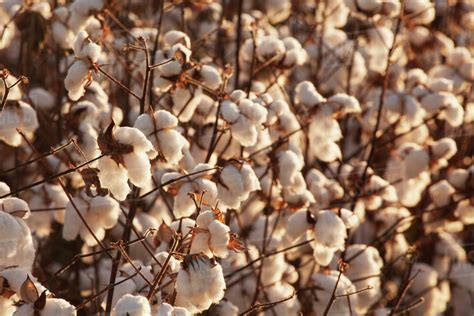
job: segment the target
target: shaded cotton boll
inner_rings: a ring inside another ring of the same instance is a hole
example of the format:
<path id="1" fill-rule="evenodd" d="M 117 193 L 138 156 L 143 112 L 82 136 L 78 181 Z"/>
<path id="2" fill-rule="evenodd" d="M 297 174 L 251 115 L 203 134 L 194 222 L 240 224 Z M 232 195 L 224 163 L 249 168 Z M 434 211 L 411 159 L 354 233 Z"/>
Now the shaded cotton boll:
<path id="1" fill-rule="evenodd" d="M 4 195 L 10 193 L 10 187 L 5 183 L 0 181 L 0 195 Z"/>
<path id="2" fill-rule="evenodd" d="M 110 125 L 105 132 L 100 134 L 97 141 L 102 154 L 108 155 L 114 153 L 110 156 L 102 157 L 99 161 L 98 166 L 100 171 L 98 175 L 102 186 L 109 189 L 118 200 L 123 201 L 130 191 L 127 180 L 138 187 L 145 187 L 151 177 L 151 165 L 149 159 L 154 159 L 157 154 L 152 144 L 139 129 L 128 127 L 118 127 L 114 129 L 114 125 Z M 113 152 L 120 148 L 118 152 Z"/>
<path id="3" fill-rule="evenodd" d="M 102 10 L 104 6 L 104 0 L 75 0 L 70 7 L 71 15 L 69 22 L 69 24 L 74 33 L 76 33 L 84 29 L 87 25 L 92 15 Z"/>
<path id="4" fill-rule="evenodd" d="M 415 1 L 410 1 L 404 2 L 404 7 L 405 15 L 409 17 L 410 21 L 417 24 L 423 24 L 425 25 L 430 23 L 434 20 L 435 16 L 435 9 L 432 3 L 428 0 L 419 0 Z"/>
<path id="5" fill-rule="evenodd" d="M 69 12 L 67 7 L 62 6 L 57 8 L 53 11 L 54 17 L 51 24 L 53 38 L 56 43 L 63 49 L 71 49 L 73 46 L 75 38 L 75 35 L 72 30 L 68 27 L 67 23 L 69 18 Z"/>
<path id="6" fill-rule="evenodd" d="M 437 183 L 433 185 L 429 188 L 429 193 L 431 198 L 433 202 L 437 207 L 441 207 L 445 206 L 451 202 L 453 194 L 455 193 L 455 189 L 450 185 L 448 181 L 444 180 L 442 180 Z"/>
<path id="7" fill-rule="evenodd" d="M 163 41 L 165 45 L 165 49 L 173 46 L 176 44 L 181 44 L 188 48 L 191 48 L 191 41 L 189 37 L 186 33 L 176 30 L 171 30 L 166 33 L 163 38 Z"/>
<path id="8" fill-rule="evenodd" d="M 56 316 L 60 315 L 69 316 L 76 316 L 76 308 L 67 301 L 63 299 L 55 298 L 47 298 L 44 307 L 40 310 L 39 315 L 44 316 Z M 28 316 L 32 315 L 36 313 L 33 302 L 28 304 L 25 304 L 20 306 L 13 314 L 15 316 Z"/>
<path id="9" fill-rule="evenodd" d="M 407 230 L 411 226 L 411 222 L 407 218 L 412 215 L 409 210 L 403 207 L 386 207 L 376 213 L 374 219 L 379 224 L 377 228 L 377 235 L 380 236 L 386 233 L 390 229 L 397 225 L 395 231 L 401 233 Z"/>
<path id="10" fill-rule="evenodd" d="M 184 307 L 192 314 L 200 312 L 209 308 L 212 303 L 218 304 L 224 296 L 226 285 L 221 266 L 204 255 L 194 254 L 186 256 L 178 273 L 176 284 L 176 306 Z"/>
<path id="11" fill-rule="evenodd" d="M 260 39 L 255 51 L 257 57 L 259 61 L 263 63 L 269 61 L 270 59 L 274 59 L 277 61 L 281 59 L 285 51 L 285 47 L 283 42 L 279 39 L 273 36 L 266 36 Z"/>
<path id="12" fill-rule="evenodd" d="M 319 112 L 314 115 L 309 127 L 308 136 L 309 140 L 310 152 L 318 159 L 325 162 L 331 162 L 342 158 L 342 154 L 340 149 L 336 142 L 342 138 L 342 134 L 339 126 L 336 120 L 334 120 L 331 116 L 321 112 Z"/>
<path id="13" fill-rule="evenodd" d="M 359 300 L 358 309 L 358 313 L 365 313 L 375 302 L 379 300 L 382 295 L 380 288 L 381 281 L 379 277 L 363 278 L 370 276 L 379 275 L 383 266 L 383 261 L 377 249 L 373 247 L 359 244 L 352 244 L 346 248 L 344 256 L 345 261 L 350 260 L 349 265 L 344 274 L 351 280 L 356 280 L 364 279 L 355 284 L 357 290 L 365 289 L 369 286 L 373 288 L 357 295 Z"/>
<path id="14" fill-rule="evenodd" d="M 81 196 L 73 198 L 72 202 L 68 202 L 66 206 L 66 210 L 63 229 L 63 238 L 67 240 L 74 240 L 79 234 L 88 246 L 95 246 L 97 242 L 85 225 L 78 214 L 78 211 L 88 224 L 92 231 L 99 241 L 105 237 L 105 229 L 110 229 L 116 225 L 121 212 L 118 202 L 108 196 L 104 197 L 99 196 L 94 198 L 91 198 L 82 193 Z"/>
<path id="15" fill-rule="evenodd" d="M 35 255 L 35 250 L 30 230 L 22 218 L 28 218 L 30 211 L 28 204 L 24 201 L 18 198 L 10 197 L 11 198 L 0 199 L 0 270 L 6 267 L 15 266 L 22 267 L 30 269 L 33 263 Z"/>
<path id="16" fill-rule="evenodd" d="M 35 131 L 39 126 L 36 111 L 28 104 L 22 101 L 17 101 L 7 100 L 4 107 L 0 113 L 0 140 L 13 147 L 17 147 L 21 145 L 23 141 L 22 136 L 18 133 L 17 129 L 21 130 L 27 138 L 31 140 Z"/>
<path id="17" fill-rule="evenodd" d="M 474 166 L 472 166 L 468 169 L 461 169 L 459 168 L 452 171 L 448 176 L 448 182 L 458 190 L 466 190 L 468 186 L 468 179 L 474 175 Z"/>
<path id="18" fill-rule="evenodd" d="M 45 111 L 49 110 L 53 108 L 55 104 L 55 97 L 53 94 L 46 90 L 40 87 L 36 87 L 29 90 L 28 95 L 29 98 L 35 107 L 44 111 Z"/>
<path id="19" fill-rule="evenodd" d="M 131 279 L 126 280 L 126 277 L 117 277 L 116 282 L 117 283 L 121 283 L 114 287 L 114 291 L 112 301 L 112 306 L 115 306 L 118 301 L 125 295 L 134 293 L 137 289 L 135 282 Z M 106 298 L 105 296 L 102 302 L 101 306 L 105 311 L 106 305 Z M 104 285 L 107 286 L 108 283 Z"/>
<path id="20" fill-rule="evenodd" d="M 218 190 L 218 196 L 220 203 L 229 208 L 237 209 L 240 206 L 241 202 L 246 200 L 251 192 L 258 190 L 260 190 L 260 183 L 253 169 L 246 163 L 239 163 L 235 165 L 229 164 L 224 167 L 220 174 L 217 188 Z"/>
<path id="21" fill-rule="evenodd" d="M 282 65 L 288 68 L 302 65 L 308 61 L 308 55 L 298 40 L 292 37 L 285 37 L 283 41 L 286 51 L 282 63 Z"/>
<path id="22" fill-rule="evenodd" d="M 311 279 L 316 287 L 316 295 L 317 299 L 313 301 L 313 310 L 319 314 L 323 314 L 331 299 L 331 295 L 335 288 L 335 295 L 343 295 L 355 292 L 356 288 L 348 278 L 342 273 L 339 278 L 340 272 L 332 270 L 327 274 L 319 273 L 312 275 Z M 352 308 L 355 308 L 358 304 L 358 295 L 351 295 L 346 297 L 337 297 L 331 306 L 329 314 L 340 315 L 347 315 L 351 313 L 347 299 L 349 297 Z"/>
<path id="23" fill-rule="evenodd" d="M 434 142 L 430 144 L 431 158 L 436 160 L 445 159 L 443 160 L 448 160 L 455 155 L 457 151 L 457 147 L 456 143 L 453 139 L 449 138 L 446 137 Z"/>
<path id="24" fill-rule="evenodd" d="M 229 252 L 228 245 L 230 241 L 230 234 L 229 236 L 230 229 L 226 224 L 222 223 L 213 211 L 206 211 L 200 213 L 196 220 L 197 227 L 193 229 L 193 238 L 190 253 L 203 253 L 210 257 L 217 256 L 215 257 L 226 258 Z"/>
<path id="25" fill-rule="evenodd" d="M 113 308 L 112 315 L 119 316 L 146 316 L 151 315 L 151 310 L 150 305 L 147 298 L 143 296 L 136 295 L 126 294 L 119 299 Z"/>
<path id="26" fill-rule="evenodd" d="M 306 181 L 308 185 L 309 190 L 313 195 L 316 200 L 316 202 L 320 208 L 324 208 L 329 206 L 330 202 L 333 200 L 342 198 L 344 194 L 343 188 L 339 185 L 337 181 L 328 179 L 326 177 L 323 173 L 316 169 L 312 169 L 308 171 L 306 177 Z"/>
<path id="27" fill-rule="evenodd" d="M 216 306 L 215 311 L 216 312 L 218 316 L 237 316 L 239 313 L 239 308 L 233 304 L 229 301 L 224 299 Z"/>
<path id="28" fill-rule="evenodd" d="M 216 204 L 217 192 L 217 186 L 212 180 L 208 179 L 214 170 L 204 171 L 205 170 L 212 169 L 212 166 L 208 164 L 197 164 L 189 173 L 197 173 L 196 175 L 187 177 L 173 183 L 164 187 L 165 190 L 171 193 L 174 197 L 174 202 L 173 213 L 176 218 L 189 217 L 196 211 L 196 207 L 189 194 L 193 193 L 197 195 L 199 201 L 202 197 L 203 208 L 206 209 L 210 206 Z M 175 179 L 181 178 L 185 175 L 177 172 L 170 172 L 162 174 L 161 183 L 163 184 L 172 181 Z"/>
<path id="29" fill-rule="evenodd" d="M 314 256 L 318 264 L 325 266 L 329 265 L 336 251 L 340 250 L 344 250 L 345 244 L 345 240 L 347 236 L 345 225 L 341 218 L 337 216 L 334 212 L 323 210 L 317 216 L 314 234 L 315 241 L 311 243 L 314 251 Z"/>
<path id="30" fill-rule="evenodd" d="M 300 171 L 303 167 L 304 162 L 298 154 L 291 150 L 286 150 L 278 153 L 278 158 L 279 174 L 278 174 L 280 182 L 283 187 L 292 187 L 295 183 L 295 178 Z"/>
<path id="31" fill-rule="evenodd" d="M 293 315 L 297 315 L 301 309 L 301 305 L 297 298 L 295 294 L 296 290 L 289 284 L 282 282 L 280 282 L 268 288 L 266 292 L 268 297 L 269 302 L 273 302 L 283 300 L 292 297 L 292 298 L 281 303 L 271 308 L 278 315 L 286 315 L 288 316 Z M 294 297 L 291 296 L 294 295 Z"/>
<path id="32" fill-rule="evenodd" d="M 464 200 L 463 200 L 458 203 L 454 212 L 455 216 L 459 218 L 464 224 L 469 225 L 474 223 L 474 205 L 472 205 L 468 199 Z"/>
<path id="33" fill-rule="evenodd" d="M 166 303 L 162 303 L 158 308 L 155 316 L 191 316 L 191 313 L 186 309 L 182 307 L 175 307 L 171 305 Z"/>
<path id="34" fill-rule="evenodd" d="M 178 125 L 178 119 L 173 115 L 167 111 L 163 110 L 160 110 L 153 113 L 153 117 L 148 114 L 143 114 L 139 116 L 135 122 L 134 127 L 142 131 L 150 142 L 151 142 L 158 153 L 167 161 L 172 164 L 178 163 L 183 157 L 183 149 L 189 145 L 187 141 L 176 129 Z"/>
<path id="35" fill-rule="evenodd" d="M 67 196 L 63 189 L 58 185 L 44 184 L 33 189 L 32 194 L 25 199 L 27 199 L 31 209 L 56 209 L 58 210 L 51 211 L 33 212 L 25 221 L 35 235 L 39 237 L 47 237 L 51 232 L 51 227 L 53 220 L 63 224 L 65 211 L 63 210 L 68 202 Z"/>
<path id="36" fill-rule="evenodd" d="M 311 215 L 307 209 L 301 209 L 292 214 L 288 219 L 286 226 L 286 230 L 290 237 L 294 240 L 306 233 L 306 231 L 310 229 L 312 224 L 308 219 L 312 219 Z"/>

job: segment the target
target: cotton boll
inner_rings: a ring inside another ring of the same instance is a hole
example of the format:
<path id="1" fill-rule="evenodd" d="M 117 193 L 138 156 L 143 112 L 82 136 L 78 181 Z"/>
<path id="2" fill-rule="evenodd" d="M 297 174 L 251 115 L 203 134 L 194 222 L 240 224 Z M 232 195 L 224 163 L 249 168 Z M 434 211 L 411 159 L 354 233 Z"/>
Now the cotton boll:
<path id="1" fill-rule="evenodd" d="M 71 100 L 76 101 L 83 96 L 85 91 L 84 87 L 86 83 L 86 79 L 89 73 L 89 65 L 84 62 L 80 60 L 78 60 L 73 63 L 69 69 L 66 77 L 64 83 L 65 87 L 68 91 L 68 95 Z"/>
<path id="2" fill-rule="evenodd" d="M 171 47 L 178 43 L 183 45 L 188 48 L 191 48 L 191 41 L 188 35 L 187 34 L 180 31 L 174 30 L 170 30 L 172 31 L 169 31 L 164 35 L 163 40 L 165 44 L 167 47 Z"/>
<path id="3" fill-rule="evenodd" d="M 35 106 L 36 107 L 43 110 L 49 110 L 54 107 L 55 102 L 55 98 L 54 97 L 51 93 L 44 89 L 37 87 L 39 88 L 34 88 L 29 91 L 28 95 L 32 102 Z"/>
<path id="4" fill-rule="evenodd" d="M 312 83 L 308 81 L 305 81 L 298 84 L 295 89 L 295 103 L 303 105 L 311 108 L 325 101 L 325 100 L 318 92 Z"/>
<path id="5" fill-rule="evenodd" d="M 261 62 L 265 62 L 273 58 L 279 59 L 283 55 L 285 51 L 285 47 L 282 41 L 272 36 L 267 36 L 261 39 L 259 44 L 256 49 L 256 56 Z"/>
<path id="6" fill-rule="evenodd" d="M 311 218 L 309 213 L 307 209 L 301 209 L 291 215 L 288 219 L 286 227 L 287 232 L 292 239 L 294 240 L 298 238 L 304 234 L 307 230 L 311 228 L 311 224 L 308 220 L 308 218 Z"/>
<path id="7" fill-rule="evenodd" d="M 461 190 L 465 190 L 467 186 L 467 182 L 470 176 L 474 173 L 474 169 L 472 167 L 468 170 L 464 169 L 456 169 L 451 172 L 448 177 L 448 182 L 457 189 Z"/>
<path id="8" fill-rule="evenodd" d="M 180 307 L 174 307 L 171 305 L 166 303 L 162 303 L 158 308 L 157 311 L 156 316 L 191 316 L 191 315 L 187 309 Z"/>
<path id="9" fill-rule="evenodd" d="M 3 211 L 0 211 L 0 240 L 2 256 L 0 256 L 0 269 L 11 266 L 15 266 L 24 267 L 30 269 L 33 263 L 35 255 L 35 250 L 29 228 L 22 219 L 13 215 L 24 213 L 25 209 L 24 207 L 18 208 L 13 208 L 8 205 L 10 199 L 17 199 L 15 198 L 8 198 L 6 199 L 0 200 L 0 204 Z M 25 211 L 29 211 L 28 207 Z M 10 201 L 15 203 L 15 201 Z"/>
<path id="10" fill-rule="evenodd" d="M 340 272 L 332 270 L 327 274 L 319 273 L 315 274 L 311 277 L 316 287 L 316 292 L 317 300 L 313 300 L 313 308 L 316 313 L 324 313 L 331 299 L 331 294 L 336 288 L 335 295 L 343 295 L 355 292 L 356 288 L 348 278 L 342 273 L 339 277 Z M 337 297 L 334 301 L 329 312 L 337 315 L 345 315 L 351 313 L 346 297 Z M 357 307 L 358 295 L 351 295 L 347 297 L 350 299 L 352 308 Z"/>
<path id="11" fill-rule="evenodd" d="M 55 316 L 59 315 L 70 316 L 76 316 L 76 311 L 75 307 L 65 300 L 57 298 L 47 298 L 44 307 L 40 310 L 40 315 L 45 316 Z M 33 303 L 22 305 L 17 309 L 13 315 L 18 316 L 25 316 L 32 315 L 34 312 Z"/>
<path id="12" fill-rule="evenodd" d="M 135 296 L 130 294 L 126 294 L 119 299 L 116 304 L 113 310 L 112 314 L 118 316 L 123 316 L 127 315 L 134 316 L 144 316 L 151 315 L 151 310 L 150 306 L 146 297 L 142 296 Z"/>
<path id="13" fill-rule="evenodd" d="M 10 193 L 10 188 L 6 183 L 2 182 L 0 182 L 0 195 L 4 195 Z"/>
<path id="14" fill-rule="evenodd" d="M 444 180 L 441 180 L 441 181 L 433 185 L 429 188 L 429 193 L 431 198 L 437 207 L 442 207 L 450 203 L 452 196 L 455 191 L 455 189 L 450 185 L 448 181 Z"/>
<path id="15" fill-rule="evenodd" d="M 99 178 L 102 186 L 109 189 L 114 196 L 116 198 L 121 201 L 125 200 L 127 195 L 130 191 L 130 188 L 127 182 L 128 177 L 127 170 L 123 166 L 119 165 L 111 158 L 106 156 L 100 159 L 98 166 L 100 170 L 99 174 Z"/>
<path id="16" fill-rule="evenodd" d="M 383 266 L 383 261 L 376 248 L 369 246 L 358 244 L 354 244 L 347 247 L 345 253 L 345 260 L 350 260 L 350 266 L 346 269 L 345 274 L 350 280 L 361 279 L 366 277 L 380 274 Z M 365 313 L 370 306 L 375 302 L 379 300 L 382 294 L 380 291 L 380 278 L 376 277 L 373 277 L 360 281 L 355 284 L 358 291 L 359 290 L 371 285 L 372 289 L 363 292 L 358 295 L 359 302 L 358 311 L 360 313 Z"/>
<path id="17" fill-rule="evenodd" d="M 215 90 L 219 88 L 222 83 L 222 79 L 218 71 L 215 67 L 208 65 L 203 65 L 199 71 L 199 73 L 203 80 L 206 85 L 210 88 Z"/>
<path id="18" fill-rule="evenodd" d="M 24 102 L 7 100 L 4 107 L 0 113 L 0 139 L 9 145 L 15 147 L 20 146 L 23 140 L 21 135 L 17 132 L 17 128 L 25 134 L 28 139 L 31 139 L 35 130 L 37 129 L 39 125 L 36 112 L 30 105 Z"/>
<path id="19" fill-rule="evenodd" d="M 188 255 L 184 260 L 183 267 L 179 270 L 176 283 L 176 305 L 185 308 L 192 313 L 198 313 L 209 308 L 212 303 L 217 303 L 224 297 L 225 283 L 221 266 L 213 262 L 206 255 Z"/>
<path id="20" fill-rule="evenodd" d="M 434 142 L 430 145 L 433 160 L 434 159 L 443 159 L 448 160 L 455 155 L 457 151 L 457 147 L 456 143 L 453 139 L 449 138 L 443 138 L 439 140 Z"/>
<path id="21" fill-rule="evenodd" d="M 334 254 L 337 250 L 344 250 L 344 242 L 347 236 L 345 225 L 341 218 L 332 212 L 323 210 L 318 213 L 314 234 L 315 241 L 312 244 L 316 261 L 323 266 L 327 266 L 333 258 Z"/>

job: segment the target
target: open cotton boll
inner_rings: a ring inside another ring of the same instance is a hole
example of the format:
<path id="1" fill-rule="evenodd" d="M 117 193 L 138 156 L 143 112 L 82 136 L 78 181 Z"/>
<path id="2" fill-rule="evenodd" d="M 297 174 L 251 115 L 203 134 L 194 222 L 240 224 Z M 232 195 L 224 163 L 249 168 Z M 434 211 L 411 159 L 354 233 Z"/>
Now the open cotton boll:
<path id="1" fill-rule="evenodd" d="M 292 186 L 294 183 L 296 175 L 300 171 L 303 166 L 301 161 L 296 153 L 290 150 L 285 150 L 287 151 L 280 152 L 278 155 L 279 177 L 281 185 L 284 187 Z"/>
<path id="2" fill-rule="evenodd" d="M 112 315 L 119 316 L 146 316 L 151 315 L 151 308 L 147 298 L 143 296 L 136 295 L 126 294 L 119 299 L 115 305 L 113 310 Z"/>
<path id="3" fill-rule="evenodd" d="M 311 215 L 307 209 L 301 209 L 294 213 L 288 218 L 286 226 L 286 230 L 289 235 L 293 240 L 298 238 L 304 234 L 308 230 L 311 228 L 311 223 L 307 219 L 312 219 Z"/>
<path id="4" fill-rule="evenodd" d="M 275 37 L 270 35 L 271 36 L 266 36 L 262 38 L 256 48 L 255 52 L 257 57 L 260 62 L 265 62 L 275 57 L 277 62 L 281 58 L 285 51 L 285 47 L 282 41 Z"/>
<path id="5" fill-rule="evenodd" d="M 9 145 L 15 147 L 20 146 L 23 140 L 22 136 L 18 133 L 17 129 L 22 131 L 28 139 L 32 138 L 35 131 L 39 126 L 36 111 L 28 104 L 22 101 L 7 100 L 4 107 L 0 113 L 0 139 Z"/>
<path id="6" fill-rule="evenodd" d="M 453 194 L 455 193 L 455 189 L 450 185 L 448 181 L 444 180 L 442 180 L 437 183 L 433 185 L 429 188 L 429 193 L 432 200 L 437 207 L 442 207 L 448 204 L 449 204 L 452 199 Z"/>
<path id="7" fill-rule="evenodd" d="M 10 193 L 10 187 L 5 183 L 0 181 L 0 195 L 4 195 Z"/>
<path id="8" fill-rule="evenodd" d="M 457 151 L 457 147 L 456 143 L 453 139 L 449 138 L 446 137 L 432 143 L 430 146 L 432 158 L 437 160 L 442 159 L 448 160 L 455 155 Z"/>
<path id="9" fill-rule="evenodd" d="M 92 15 L 93 14 L 102 10 L 104 6 L 104 0 L 77 0 L 72 3 L 70 7 L 71 15 L 69 22 L 71 29 L 76 33 L 84 29 L 87 25 Z"/>
<path id="10" fill-rule="evenodd" d="M 98 166 L 100 171 L 99 173 L 99 177 L 101 184 L 104 188 L 108 188 L 115 198 L 121 201 L 125 200 L 127 195 L 130 191 L 130 188 L 127 182 L 128 178 L 127 170 L 123 166 L 119 165 L 111 158 L 106 156 L 100 159 Z"/>
<path id="11" fill-rule="evenodd" d="M 474 167 L 470 167 L 469 169 L 456 169 L 451 172 L 448 177 L 448 182 L 457 189 L 460 190 L 464 190 L 467 188 L 468 182 L 467 184 L 468 179 L 474 175 Z"/>
<path id="12" fill-rule="evenodd" d="M 348 94 L 339 93 L 338 94 L 331 96 L 327 101 L 330 105 L 334 105 L 335 107 L 334 111 L 341 111 L 344 113 L 358 113 L 362 112 L 360 107 L 359 102 L 355 97 L 347 95 Z"/>
<path id="13" fill-rule="evenodd" d="M 165 43 L 165 48 L 174 46 L 174 45 L 179 43 L 184 45 L 185 47 L 190 48 L 191 48 L 191 41 L 189 37 L 186 33 L 176 30 L 171 30 L 166 33 L 163 38 L 163 42 Z"/>
<path id="14" fill-rule="evenodd" d="M 84 95 L 85 90 L 84 88 L 87 82 L 87 77 L 90 71 L 88 64 L 81 60 L 76 60 L 71 66 L 68 70 L 64 83 L 65 87 L 68 91 L 68 95 L 71 100 L 76 101 Z"/>
<path id="15" fill-rule="evenodd" d="M 204 211 L 196 218 L 197 228 L 193 233 L 193 242 L 191 246 L 191 253 L 204 253 L 210 257 L 215 256 L 222 258 L 226 258 L 228 255 L 228 246 L 230 239 L 230 234 L 229 236 L 230 228 L 226 225 L 219 221 L 213 211 Z"/>
<path id="16" fill-rule="evenodd" d="M 105 229 L 110 229 L 116 225 L 121 212 L 118 202 L 108 196 L 104 197 L 99 196 L 94 198 L 91 198 L 82 193 L 81 196 L 73 198 L 72 202 L 68 202 L 66 206 L 66 210 L 63 229 L 63 238 L 67 240 L 73 240 L 80 234 L 81 238 L 90 246 L 95 246 L 97 242 L 82 221 L 78 213 L 80 213 L 98 239 L 101 240 L 105 237 Z"/>
<path id="17" fill-rule="evenodd" d="M 28 95 L 31 101 L 34 105 L 35 107 L 45 111 L 53 108 L 55 104 L 55 98 L 52 93 L 40 87 L 36 87 L 29 90 Z"/>
<path id="18" fill-rule="evenodd" d="M 223 297 L 226 286 L 221 266 L 204 255 L 196 254 L 186 256 L 178 273 L 176 281 L 176 306 L 184 307 L 192 314 L 198 313 L 209 308 L 212 303 L 218 304 Z"/>
<path id="19" fill-rule="evenodd" d="M 29 212 L 29 208 L 25 201 L 16 198 L 8 198 L 0 200 L 0 230 L 0 243 L 2 251 L 2 256 L 0 256 L 0 269 L 11 266 L 15 266 L 24 267 L 30 269 L 33 263 L 35 255 L 35 250 L 30 230 L 21 217 L 27 217 Z"/>
<path id="20" fill-rule="evenodd" d="M 191 316 L 191 313 L 186 309 L 182 307 L 175 307 L 171 305 L 166 303 L 162 303 L 158 308 L 155 316 Z"/>
<path id="21" fill-rule="evenodd" d="M 47 298 L 46 301 L 45 306 L 40 310 L 38 314 L 42 316 L 56 316 L 60 315 L 69 316 L 76 316 L 76 311 L 75 306 L 71 305 L 67 300 L 56 298 Z M 20 306 L 13 314 L 15 316 L 28 316 L 36 314 L 36 311 L 33 303 L 28 303 L 30 304 L 25 304 Z"/>
<path id="22" fill-rule="evenodd" d="M 356 283 L 355 283 L 357 291 L 358 290 L 366 288 L 371 285 L 372 289 L 363 292 L 358 295 L 359 302 L 358 311 L 360 313 L 365 313 L 366 310 L 372 306 L 372 304 L 379 300 L 382 295 L 380 288 L 380 277 L 372 277 L 375 275 L 379 275 L 383 266 L 383 261 L 377 249 L 373 247 L 360 244 L 352 244 L 346 248 L 344 258 L 346 260 L 351 259 L 350 264 L 344 273 L 350 280 L 365 279 Z M 369 276 L 373 276 L 370 278 L 365 278 Z"/>
<path id="23" fill-rule="evenodd" d="M 212 66 L 208 65 L 203 65 L 199 70 L 199 74 L 203 80 L 206 86 L 210 88 L 215 90 L 219 88 L 222 83 L 222 79 L 220 74 L 219 73 L 218 69 Z"/>
<path id="24" fill-rule="evenodd" d="M 418 0 L 416 1 L 410 1 L 404 2 L 405 15 L 410 16 L 410 20 L 418 24 L 423 24 L 425 25 L 430 23 L 434 20 L 435 16 L 435 9 L 433 4 L 428 0 Z"/>
<path id="25" fill-rule="evenodd" d="M 331 299 L 331 294 L 335 290 L 335 295 L 343 295 L 355 292 L 356 288 L 348 278 L 343 274 L 339 275 L 339 271 L 331 270 L 328 274 L 318 273 L 312 275 L 311 278 L 316 287 L 316 297 L 318 298 L 313 301 L 313 310 L 317 313 L 323 314 Z M 330 313 L 336 315 L 346 315 L 351 313 L 347 299 L 349 297 L 352 308 L 355 308 L 358 304 L 358 295 L 351 295 L 346 297 L 337 297 L 331 306 Z"/>
<path id="26" fill-rule="evenodd" d="M 172 105 L 172 111 L 174 115 L 176 115 L 181 122 L 186 122 L 190 121 L 200 103 L 202 99 L 202 90 L 200 87 L 196 88 L 190 86 L 186 88 L 178 88 L 171 93 Z"/>
<path id="27" fill-rule="evenodd" d="M 344 250 L 345 242 L 347 235 L 345 224 L 341 218 L 331 211 L 323 210 L 318 213 L 314 233 L 315 240 L 312 244 L 316 261 L 323 266 L 327 266 L 333 258 L 334 254 L 337 250 Z"/>
<path id="28" fill-rule="evenodd" d="M 295 89 L 295 102 L 296 104 L 305 106 L 310 108 L 320 104 L 326 101 L 318 92 L 314 86 L 310 81 L 303 81 L 298 84 Z"/>

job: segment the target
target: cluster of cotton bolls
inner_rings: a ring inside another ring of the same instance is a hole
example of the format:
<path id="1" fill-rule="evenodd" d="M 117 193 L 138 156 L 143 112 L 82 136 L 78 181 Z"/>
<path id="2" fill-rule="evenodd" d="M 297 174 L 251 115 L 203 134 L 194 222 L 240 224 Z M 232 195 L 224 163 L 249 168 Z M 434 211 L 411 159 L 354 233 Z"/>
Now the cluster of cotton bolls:
<path id="1" fill-rule="evenodd" d="M 0 267 L 0 316 L 105 314 L 118 316 L 259 315 L 474 315 L 474 265 L 472 232 L 474 227 L 474 4 L 469 0 L 339 0 L 199 1 L 7 0 L 0 3 Z"/>

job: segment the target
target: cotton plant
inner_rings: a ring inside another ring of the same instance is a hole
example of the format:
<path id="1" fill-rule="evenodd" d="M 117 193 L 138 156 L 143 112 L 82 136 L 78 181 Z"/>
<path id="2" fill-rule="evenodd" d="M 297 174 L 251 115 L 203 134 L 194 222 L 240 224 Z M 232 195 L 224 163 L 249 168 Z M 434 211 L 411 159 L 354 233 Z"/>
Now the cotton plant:
<path id="1" fill-rule="evenodd" d="M 186 256 L 178 273 L 176 281 L 176 305 L 185 308 L 191 313 L 198 313 L 209 308 L 214 303 L 218 303 L 222 300 L 226 286 L 221 266 L 212 259 L 202 254 L 195 254 Z"/>
<path id="2" fill-rule="evenodd" d="M 74 197 L 67 203 L 64 217 L 63 238 L 67 240 L 74 240 L 78 235 L 89 246 L 95 246 L 99 242 L 103 240 L 105 236 L 105 230 L 113 227 L 117 224 L 119 216 L 121 212 L 119 204 L 117 201 L 108 196 L 99 196 L 92 198 L 82 192 L 78 197 Z M 85 223 L 81 220 L 84 219 Z"/>
<path id="3" fill-rule="evenodd" d="M 395 16 L 400 12 L 401 5 L 399 0 L 392 0 L 388 1 L 376 0 L 361 1 L 359 0 L 345 0 L 344 2 L 347 7 L 353 12 L 362 14 L 366 16 L 377 16 L 379 15 L 391 17 Z"/>
<path id="4" fill-rule="evenodd" d="M 69 8 L 70 14 L 70 18 L 68 23 L 74 33 L 77 33 L 85 29 L 91 18 L 93 14 L 101 11 L 105 7 L 105 2 L 101 0 L 97 1 L 83 0 L 75 0 Z"/>
<path id="5" fill-rule="evenodd" d="M 105 131 L 101 131 L 98 136 L 97 143 L 103 156 L 98 163 L 99 172 L 98 176 L 103 187 L 108 188 L 117 200 L 123 201 L 131 190 L 128 184 L 128 179 L 134 185 L 138 187 L 142 187 L 146 186 L 147 182 L 151 177 L 151 168 L 150 159 L 156 158 L 157 154 L 152 144 L 139 129 L 130 127 L 115 127 L 112 121 Z"/>
<path id="6" fill-rule="evenodd" d="M 38 128 L 39 126 L 36 110 L 27 103 L 22 101 L 6 100 L 5 104 L 0 113 L 0 140 L 13 147 L 20 147 L 24 141 L 22 136 L 19 131 L 23 133 L 25 137 L 29 140 L 33 139 L 34 133 Z"/>
<path id="7" fill-rule="evenodd" d="M 74 53 L 76 58 L 68 70 L 68 72 L 64 82 L 65 87 L 68 91 L 68 95 L 71 100 L 76 101 L 84 95 L 86 86 L 92 81 L 92 69 L 99 59 L 101 54 L 101 47 L 90 39 L 86 31 L 80 31 L 76 36 L 73 47 Z"/>

